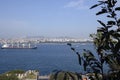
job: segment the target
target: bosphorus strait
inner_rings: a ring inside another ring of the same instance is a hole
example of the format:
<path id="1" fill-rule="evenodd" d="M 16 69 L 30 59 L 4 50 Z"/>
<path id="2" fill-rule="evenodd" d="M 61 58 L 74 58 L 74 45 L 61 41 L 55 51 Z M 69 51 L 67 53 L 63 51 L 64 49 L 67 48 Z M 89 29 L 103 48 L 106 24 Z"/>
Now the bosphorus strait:
<path id="1" fill-rule="evenodd" d="M 78 59 L 76 55 L 75 55 L 73 51 L 71 51 L 70 47 L 65 43 L 41 43 L 36 46 L 39 48 L 35 49 L 0 49 L 0 73 L 4 73 L 4 72 L 17 69 L 28 70 L 32 69 L 33 70 L 39 70 L 40 74 L 42 74 L 43 75 L 52 73 L 53 70 L 61 70 L 77 72 L 81 72 L 83 70 L 82 67 L 80 67 L 78 63 Z M 80 52 L 84 51 L 82 50 L 84 49 L 88 49 L 94 52 L 94 48 L 92 43 L 73 43 L 73 46 Z"/>

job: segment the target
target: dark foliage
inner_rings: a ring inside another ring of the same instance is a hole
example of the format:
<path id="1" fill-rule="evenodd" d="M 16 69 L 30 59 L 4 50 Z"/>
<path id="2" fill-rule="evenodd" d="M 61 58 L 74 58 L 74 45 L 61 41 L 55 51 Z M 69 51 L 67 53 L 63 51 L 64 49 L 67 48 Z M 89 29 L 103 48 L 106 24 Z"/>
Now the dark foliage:
<path id="1" fill-rule="evenodd" d="M 95 77 L 99 80 L 98 76 L 97 75 L 98 73 L 102 74 L 102 78 L 107 80 L 108 78 L 104 76 L 104 70 L 103 72 L 104 67 L 103 64 L 108 64 L 110 68 L 111 73 L 108 73 L 108 75 L 112 75 L 112 77 L 109 77 L 109 80 L 118 80 L 120 77 L 120 76 L 117 75 L 120 74 L 120 17 L 118 11 L 120 11 L 120 7 L 116 7 L 116 3 L 119 1 L 116 0 L 102 0 L 97 2 L 99 3 L 94 5 L 89 9 L 97 8 L 95 7 L 101 7 L 101 10 L 95 14 L 98 15 L 102 15 L 100 14 L 104 15 L 102 14 L 108 15 L 105 17 L 108 17 L 108 21 L 106 23 L 100 20 L 97 20 L 100 25 L 101 23 L 101 28 L 100 26 L 97 30 L 97 33 L 96 34 L 92 34 L 90 35 L 93 39 L 95 47 L 96 50 L 99 57 L 100 58 L 96 58 L 91 51 L 87 50 L 84 49 L 84 51 L 83 56 L 76 51 L 75 50 L 72 46 L 73 45 L 70 45 L 71 49 L 76 53 L 77 53 L 79 61 L 80 62 L 84 63 L 83 64 L 79 64 L 83 66 L 85 71 L 86 71 L 88 67 L 89 68 L 93 71 L 92 72 L 96 74 Z"/>
<path id="2" fill-rule="evenodd" d="M 120 7 L 116 6 L 116 3 L 119 2 L 120 2 L 119 0 L 99 0 L 97 4 L 93 5 L 90 9 L 97 8 L 95 7 L 99 7 L 102 9 L 95 14 L 98 15 L 103 15 L 105 14 L 108 19 L 108 21 L 106 22 L 99 20 L 97 20 L 100 25 L 102 26 L 97 29 L 97 33 L 93 34 L 90 34 L 90 37 L 92 37 L 98 57 L 97 59 L 92 52 L 88 50 L 84 49 L 83 52 L 84 50 L 83 54 L 76 51 L 76 49 L 71 45 L 73 44 L 69 43 L 66 45 L 70 46 L 71 49 L 78 57 L 79 64 L 84 67 L 84 71 L 87 71 L 88 67 L 90 69 L 91 73 L 94 73 L 94 77 L 96 78 L 91 77 L 90 76 L 91 80 L 120 80 Z M 104 64 L 107 64 L 110 68 L 107 75 L 104 75 Z M 70 73 L 69 75 L 68 72 L 62 72 L 64 73 L 63 80 L 68 80 L 67 78 L 68 74 L 70 77 Z M 55 76 L 57 76 L 61 71 L 55 74 Z M 71 77 L 71 79 L 74 80 L 72 76 Z M 100 79 L 100 75 L 102 76 Z M 56 80 L 56 77 L 54 78 Z"/>
<path id="3" fill-rule="evenodd" d="M 77 73 L 76 73 L 65 71 L 59 70 L 61 71 L 55 70 L 52 75 L 51 74 L 50 80 L 82 80 L 82 78 L 81 74 Z"/>
<path id="4" fill-rule="evenodd" d="M 107 0 L 105 1 L 101 1 L 99 2 L 101 9 L 102 10 L 95 15 L 100 15 L 100 13 L 103 14 L 107 13 L 108 20 L 106 24 L 99 20 L 97 21 L 103 26 L 98 29 L 96 34 L 90 36 L 93 38 L 95 46 L 96 46 L 97 53 L 98 53 L 101 65 L 103 66 L 104 62 L 106 62 L 109 66 L 112 71 L 113 72 L 109 75 L 112 75 L 111 79 L 114 78 L 114 80 L 118 80 L 118 75 L 116 79 L 116 76 L 117 72 L 120 72 L 120 22 L 119 18 L 120 16 L 119 16 L 120 14 L 117 14 L 116 11 L 120 11 L 120 7 L 116 7 L 116 3 L 119 1 L 115 0 Z M 103 72 L 102 73 L 103 75 Z M 112 74 L 113 73 L 115 74 Z"/>

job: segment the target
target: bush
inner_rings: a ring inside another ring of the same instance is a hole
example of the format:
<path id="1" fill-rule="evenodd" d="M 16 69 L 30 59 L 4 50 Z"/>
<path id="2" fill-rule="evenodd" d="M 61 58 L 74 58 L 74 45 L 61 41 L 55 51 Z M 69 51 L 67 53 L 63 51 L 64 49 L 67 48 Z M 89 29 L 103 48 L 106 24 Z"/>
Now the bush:
<path id="1" fill-rule="evenodd" d="M 0 80 L 20 80 L 16 77 L 18 76 L 12 75 L 10 75 L 8 76 L 4 74 L 1 74 L 0 76 Z"/>

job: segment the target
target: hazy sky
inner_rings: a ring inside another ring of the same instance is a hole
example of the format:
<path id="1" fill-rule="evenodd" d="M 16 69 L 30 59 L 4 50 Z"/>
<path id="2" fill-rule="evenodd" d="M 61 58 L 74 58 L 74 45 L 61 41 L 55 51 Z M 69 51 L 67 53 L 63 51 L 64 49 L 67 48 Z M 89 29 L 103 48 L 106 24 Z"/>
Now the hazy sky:
<path id="1" fill-rule="evenodd" d="M 34 36 L 38 36 L 57 37 L 64 36 L 73 37 L 84 38 L 88 38 L 90 33 L 95 33 L 97 28 L 99 25 L 97 22 L 96 24 L 98 17 L 94 14 L 98 11 L 88 9 L 95 3 L 96 0 L 0 0 L 0 38 L 10 38 L 17 37 Z"/>

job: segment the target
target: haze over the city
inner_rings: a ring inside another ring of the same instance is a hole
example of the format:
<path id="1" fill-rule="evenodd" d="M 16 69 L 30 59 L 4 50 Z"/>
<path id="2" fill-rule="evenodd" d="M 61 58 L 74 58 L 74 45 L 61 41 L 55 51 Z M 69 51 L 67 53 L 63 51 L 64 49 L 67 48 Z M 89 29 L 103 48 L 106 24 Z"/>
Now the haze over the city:
<path id="1" fill-rule="evenodd" d="M 35 36 L 40 36 L 55 37 L 64 36 L 80 38 L 88 38 L 90 33 L 95 33 L 97 28 L 97 27 L 101 26 L 96 21 L 99 17 L 98 18 L 95 14 L 97 10 L 97 9 L 90 10 L 89 8 L 96 3 L 95 0 L 58 0 L 60 1 L 56 0 L 0 0 L 0 38 L 12 38 L 16 37 Z"/>

